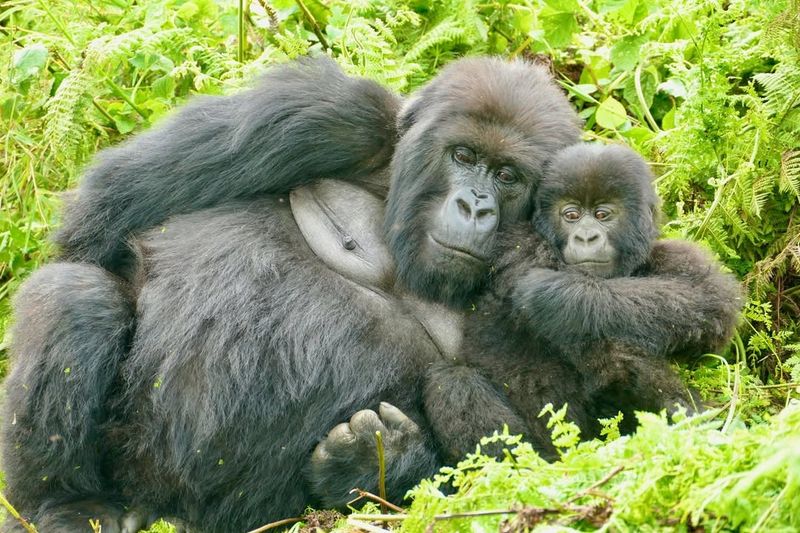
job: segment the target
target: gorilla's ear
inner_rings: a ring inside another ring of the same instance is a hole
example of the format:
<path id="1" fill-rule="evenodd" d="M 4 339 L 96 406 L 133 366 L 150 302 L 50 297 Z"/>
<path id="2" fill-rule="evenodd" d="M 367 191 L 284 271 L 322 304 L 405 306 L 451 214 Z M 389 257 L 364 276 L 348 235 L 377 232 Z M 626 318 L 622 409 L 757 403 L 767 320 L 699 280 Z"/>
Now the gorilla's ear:
<path id="1" fill-rule="evenodd" d="M 397 124 L 398 134 L 402 137 L 419 119 L 423 109 L 424 108 L 423 99 L 420 95 L 409 97 L 404 103 L 398 114 Z"/>

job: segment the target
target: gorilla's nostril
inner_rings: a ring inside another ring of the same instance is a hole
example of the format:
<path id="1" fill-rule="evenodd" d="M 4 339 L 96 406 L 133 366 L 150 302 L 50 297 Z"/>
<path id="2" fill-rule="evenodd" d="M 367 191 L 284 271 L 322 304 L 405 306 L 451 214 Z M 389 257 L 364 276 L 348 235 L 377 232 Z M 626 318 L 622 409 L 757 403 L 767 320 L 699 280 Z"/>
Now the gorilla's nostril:
<path id="1" fill-rule="evenodd" d="M 474 196 L 478 199 L 480 199 L 484 200 L 489 198 L 489 195 L 486 193 L 479 193 L 476 189 L 472 188 L 470 190 Z"/>
<path id="2" fill-rule="evenodd" d="M 488 209 L 481 209 L 477 211 L 477 219 L 480 220 L 484 219 L 488 217 L 496 215 L 495 214 L 495 210 L 490 208 L 486 208 Z"/>
<path id="3" fill-rule="evenodd" d="M 596 232 L 591 233 L 579 231 L 573 234 L 574 241 L 581 245 L 587 245 L 596 244 L 600 238 L 600 234 Z"/>
<path id="4" fill-rule="evenodd" d="M 465 218 L 469 219 L 472 215 L 472 211 L 469 205 L 465 200 L 459 198 L 455 200 L 458 207 L 459 213 Z"/>

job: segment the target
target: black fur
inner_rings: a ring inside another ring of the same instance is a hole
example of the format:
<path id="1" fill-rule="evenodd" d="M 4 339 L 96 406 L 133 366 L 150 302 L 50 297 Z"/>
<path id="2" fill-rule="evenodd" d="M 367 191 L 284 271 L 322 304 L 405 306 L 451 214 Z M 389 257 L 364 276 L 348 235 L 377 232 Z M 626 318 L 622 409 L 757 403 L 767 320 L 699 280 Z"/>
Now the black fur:
<path id="1" fill-rule="evenodd" d="M 421 429 L 417 439 L 390 441 L 387 482 L 396 500 L 417 480 L 433 473 L 441 462 L 422 413 L 421 370 L 441 357 L 438 346 L 402 300 L 411 288 L 417 297 L 450 303 L 470 297 L 489 265 L 468 272 L 455 261 L 435 263 L 443 271 L 434 276 L 417 251 L 453 177 L 443 168 L 453 136 L 490 146 L 506 143 L 523 179 L 497 198 L 504 225 L 530 215 L 530 195 L 551 152 L 578 139 L 577 119 L 556 86 L 534 66 L 475 58 L 445 71 L 407 107 L 392 168 L 385 167 L 394 146 L 396 97 L 367 82 L 345 77 L 328 62 L 280 68 L 268 75 L 260 88 L 228 98 L 198 100 L 162 126 L 100 156 L 69 205 L 59 240 L 68 263 L 56 263 L 28 281 L 17 298 L 13 359 L 3 432 L 9 496 L 23 513 L 57 531 L 73 531 L 87 508 L 102 515 L 111 530 L 120 519 L 118 501 L 150 514 L 178 516 L 204 531 L 239 531 L 302 512 L 306 504 L 343 506 L 353 485 L 376 491 L 376 459 L 356 451 L 358 462 L 334 462 L 316 469 L 319 476 L 306 481 L 303 471 L 311 453 L 328 429 L 360 409 L 389 401 L 409 415 Z M 394 293 L 364 288 L 336 273 L 311 252 L 292 217 L 287 196 L 276 194 L 322 176 L 356 181 L 371 191 L 385 191 L 392 173 L 385 227 L 401 275 Z M 87 413 L 78 420 L 62 408 L 77 392 L 81 393 Z M 64 380 L 64 366 L 85 362 L 89 371 L 69 374 L 76 385 Z M 131 298 L 125 284 L 90 263 L 119 273 L 135 287 Z M 55 426 L 65 440 L 56 447 L 47 440 Z M 126 351 L 134 300 L 136 331 Z"/>
<path id="2" fill-rule="evenodd" d="M 196 211 L 232 199 L 283 191 L 321 177 L 360 180 L 389 164 L 397 137 L 395 118 L 401 99 L 369 80 L 346 77 L 331 59 L 319 59 L 273 68 L 256 88 L 226 97 L 198 97 L 160 125 L 119 146 L 101 152 L 96 163 L 85 173 L 78 189 L 67 203 L 57 239 L 63 260 L 94 263 L 116 273 L 128 272 L 132 258 L 125 241 L 136 233 L 158 225 L 172 215 Z"/>
<path id="3" fill-rule="evenodd" d="M 107 490 L 101 476 L 104 441 L 99 426 L 107 417 L 107 399 L 111 393 L 118 366 L 128 348 L 134 313 L 128 286 L 124 282 L 100 268 L 90 265 L 56 263 L 42 268 L 30 278 L 16 296 L 12 370 L 6 381 L 7 394 L 3 422 L 3 463 L 6 481 L 17 506 L 22 509 L 36 508 L 43 500 L 72 493 L 91 496 Z"/>
<path id="4" fill-rule="evenodd" d="M 545 457 L 554 457 L 549 430 L 538 414 L 545 404 L 569 405 L 569 415 L 589 437 L 598 435 L 597 418 L 625 414 L 623 430 L 634 429 L 634 410 L 674 409 L 676 402 L 692 412 L 695 399 L 668 366 L 668 357 L 690 357 L 719 349 L 732 336 L 741 302 L 739 285 L 694 244 L 676 241 L 651 241 L 657 235 L 654 217 L 656 198 L 646 164 L 631 151 L 623 148 L 579 145 L 565 149 L 553 162 L 537 193 L 536 225 L 546 239 L 521 226 L 505 233 L 503 248 L 507 251 L 496 263 L 491 292 L 481 298 L 467 326 L 462 360 L 436 364 L 426 379 L 425 408 L 436 437 L 453 461 L 474 448 L 480 438 L 507 423 L 512 432 L 525 434 Z M 620 252 L 615 277 L 605 279 L 575 271 L 561 261 L 560 250 L 565 245 L 557 225 L 561 200 L 592 196 L 613 199 L 622 205 L 623 215 L 611 238 Z"/>

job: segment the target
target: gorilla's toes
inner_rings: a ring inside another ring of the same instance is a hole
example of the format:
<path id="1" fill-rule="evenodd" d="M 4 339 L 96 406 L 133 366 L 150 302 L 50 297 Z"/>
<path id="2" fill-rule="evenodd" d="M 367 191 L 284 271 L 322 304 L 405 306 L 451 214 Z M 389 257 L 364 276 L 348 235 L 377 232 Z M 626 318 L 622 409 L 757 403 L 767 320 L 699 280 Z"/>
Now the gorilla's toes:
<path id="1" fill-rule="evenodd" d="M 334 427 L 315 449 L 305 470 L 307 477 L 315 493 L 326 506 L 336 507 L 346 503 L 351 497 L 349 490 L 355 487 L 372 491 L 377 482 L 378 460 L 376 432 L 381 431 L 387 466 L 393 465 L 398 457 L 403 457 L 410 448 L 423 448 L 423 437 L 418 426 L 400 410 L 390 404 L 382 402 L 377 412 L 373 410 L 362 410 L 355 413 L 347 423 L 342 423 Z M 345 479 L 350 480 L 349 484 L 344 483 Z"/>

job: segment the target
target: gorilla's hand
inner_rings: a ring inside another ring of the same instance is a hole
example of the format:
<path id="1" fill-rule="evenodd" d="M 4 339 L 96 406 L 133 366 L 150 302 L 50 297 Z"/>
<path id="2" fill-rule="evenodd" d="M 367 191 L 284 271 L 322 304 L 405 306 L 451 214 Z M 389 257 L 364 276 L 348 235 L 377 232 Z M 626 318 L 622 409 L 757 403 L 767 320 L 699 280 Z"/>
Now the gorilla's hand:
<path id="1" fill-rule="evenodd" d="M 375 432 L 381 432 L 384 447 L 386 471 L 386 485 L 389 499 L 400 500 L 404 494 L 393 493 L 393 487 L 407 487 L 435 470 L 436 459 L 427 440 L 416 423 L 397 408 L 383 401 L 377 414 L 374 410 L 362 410 L 354 414 L 349 422 L 336 425 L 316 448 L 306 469 L 306 477 L 314 493 L 325 507 L 341 507 L 352 498 L 351 489 L 358 488 L 377 493 L 379 467 Z"/>
<path id="2" fill-rule="evenodd" d="M 570 341 L 591 341 L 603 338 L 619 340 L 653 355 L 690 356 L 716 350 L 729 339 L 735 325 L 742 300 L 740 287 L 732 276 L 720 272 L 719 266 L 694 244 L 675 241 L 661 241 L 655 244 L 648 263 L 635 276 L 603 279 L 568 270 L 560 271 L 532 267 L 516 284 L 511 295 L 514 309 L 532 330 L 557 345 L 563 345 L 565 331 L 570 333 Z"/>

